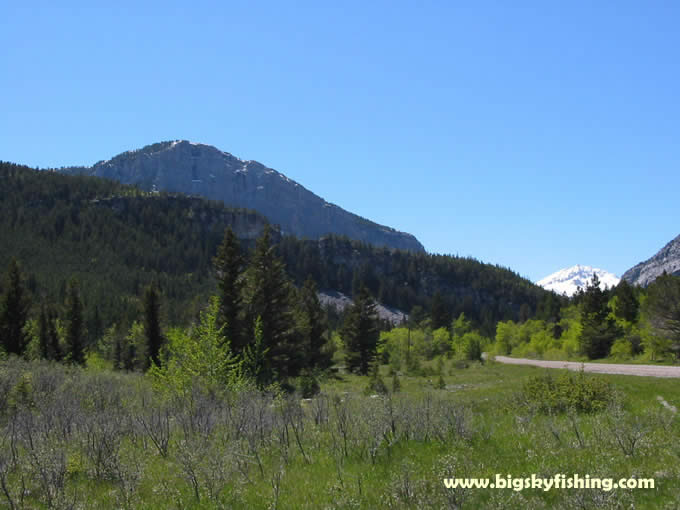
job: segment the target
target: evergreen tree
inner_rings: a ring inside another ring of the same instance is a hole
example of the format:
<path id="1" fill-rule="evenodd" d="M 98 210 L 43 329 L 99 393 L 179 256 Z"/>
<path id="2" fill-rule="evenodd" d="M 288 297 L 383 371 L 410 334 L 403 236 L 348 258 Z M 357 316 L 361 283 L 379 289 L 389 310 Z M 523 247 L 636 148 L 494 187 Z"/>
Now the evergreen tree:
<path id="1" fill-rule="evenodd" d="M 73 278 L 69 282 L 66 293 L 66 342 L 68 350 L 67 358 L 73 363 L 80 364 L 84 364 L 85 359 L 84 344 L 85 333 L 84 329 L 83 306 L 80 296 L 77 279 Z"/>
<path id="2" fill-rule="evenodd" d="M 243 285 L 241 276 L 244 261 L 240 248 L 239 241 L 229 226 L 225 231 L 224 238 L 213 261 L 214 269 L 216 273 L 219 291 L 219 322 L 225 338 L 229 341 L 232 351 L 237 354 L 241 353 L 247 341 L 244 334 L 242 320 L 242 289 Z"/>
<path id="3" fill-rule="evenodd" d="M 431 301 L 430 312 L 432 323 L 432 329 L 437 329 L 442 327 L 446 327 L 450 324 L 451 318 L 449 310 L 445 301 L 439 291 L 436 291 L 433 296 Z"/>
<path id="4" fill-rule="evenodd" d="M 347 368 L 350 372 L 354 372 L 364 375 L 368 373 L 371 366 L 375 361 L 379 336 L 378 322 L 375 303 L 365 287 L 362 287 L 356 297 L 352 306 L 348 309 L 344 323 L 340 333 L 346 349 L 346 360 Z"/>
<path id="5" fill-rule="evenodd" d="M 57 325 L 57 314 L 51 306 L 47 311 L 47 330 L 49 350 L 48 348 L 49 359 L 56 361 L 61 361 L 63 357 Z"/>
<path id="6" fill-rule="evenodd" d="M 253 341 L 244 347 L 242 356 L 243 364 L 243 369 L 246 375 L 254 381 L 258 387 L 262 388 L 272 382 L 271 368 L 267 357 L 269 348 L 264 345 L 263 335 L 262 320 L 259 316 L 255 319 L 253 334 Z"/>
<path id="7" fill-rule="evenodd" d="M 325 370 L 331 365 L 332 354 L 327 350 L 325 350 L 326 342 L 325 334 L 328 328 L 326 315 L 318 299 L 316 283 L 309 277 L 299 292 L 298 307 L 298 328 L 301 339 L 301 344 L 304 350 L 303 364 L 302 368 Z"/>
<path id="8" fill-rule="evenodd" d="M 45 304 L 41 304 L 38 326 L 38 354 L 41 359 L 51 359 L 49 352 L 50 343 L 49 332 L 49 321 Z"/>
<path id="9" fill-rule="evenodd" d="M 664 271 L 663 275 L 658 277 L 648 288 L 648 297 L 646 303 L 646 314 L 650 319 L 650 323 L 654 329 L 669 340 L 671 344 L 669 348 L 675 352 L 677 357 L 680 357 L 680 277 L 669 275 Z"/>
<path id="10" fill-rule="evenodd" d="M 160 302 L 158 292 L 153 284 L 146 288 L 144 296 L 144 333 L 146 341 L 147 350 L 144 369 L 148 370 L 153 364 L 160 365 L 160 350 L 164 340 L 161 329 L 160 318 Z"/>
<path id="11" fill-rule="evenodd" d="M 251 324 L 255 324 L 255 319 L 259 316 L 261 320 L 263 344 L 267 352 L 268 363 L 271 368 L 269 377 L 281 380 L 297 375 L 300 364 L 299 359 L 301 350 L 299 337 L 294 330 L 294 313 L 292 299 L 292 287 L 282 262 L 275 254 L 270 241 L 270 230 L 268 225 L 258 240 L 247 271 L 245 295 Z"/>
<path id="12" fill-rule="evenodd" d="M 7 354 L 23 355 L 29 339 L 24 328 L 28 319 L 30 303 L 27 293 L 23 286 L 20 268 L 16 259 L 12 259 L 9 266 L 5 284 L 5 291 L 0 304 L 0 341 L 4 350 Z"/>
<path id="13" fill-rule="evenodd" d="M 615 289 L 616 303 L 614 310 L 615 315 L 620 318 L 629 322 L 633 323 L 637 322 L 639 309 L 639 302 L 634 289 L 626 280 L 622 279 Z"/>
<path id="14" fill-rule="evenodd" d="M 603 358 L 609 355 L 610 349 L 616 338 L 620 333 L 613 318 L 610 317 L 607 294 L 600 289 L 599 277 L 595 274 L 583 293 L 581 297 L 581 321 L 582 329 L 579 341 L 581 352 L 591 359 Z"/>
<path id="15" fill-rule="evenodd" d="M 98 305 L 96 305 L 91 309 L 92 313 L 88 317 L 86 323 L 86 328 L 89 335 L 89 343 L 94 344 L 99 341 L 104 332 L 103 329 L 103 324 Z"/>

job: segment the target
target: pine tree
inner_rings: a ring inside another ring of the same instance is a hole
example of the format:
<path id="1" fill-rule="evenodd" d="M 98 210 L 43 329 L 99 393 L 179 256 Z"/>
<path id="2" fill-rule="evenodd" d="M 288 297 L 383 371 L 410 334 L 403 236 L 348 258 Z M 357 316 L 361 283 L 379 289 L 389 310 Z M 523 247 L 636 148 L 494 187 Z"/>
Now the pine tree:
<path id="1" fill-rule="evenodd" d="M 229 342 L 234 353 L 239 354 L 247 342 L 243 329 L 242 307 L 242 274 L 244 261 L 240 248 L 239 242 L 231 228 L 229 226 L 225 232 L 223 241 L 219 248 L 216 257 L 212 260 L 218 282 L 219 294 L 219 321 L 223 329 L 223 335 Z"/>
<path id="2" fill-rule="evenodd" d="M 626 280 L 622 279 L 615 289 L 615 293 L 617 300 L 614 308 L 614 312 L 617 317 L 632 323 L 637 322 L 639 309 L 639 302 L 634 289 Z"/>
<path id="3" fill-rule="evenodd" d="M 680 277 L 669 275 L 665 272 L 656 279 L 648 289 L 648 297 L 645 308 L 646 314 L 649 317 L 651 326 L 660 334 L 667 338 L 671 342 L 670 349 L 676 353 L 676 357 L 680 357 Z"/>
<path id="4" fill-rule="evenodd" d="M 57 314 L 51 306 L 47 311 L 47 329 L 49 350 L 48 348 L 49 359 L 56 361 L 61 361 L 63 357 L 57 325 Z"/>
<path id="5" fill-rule="evenodd" d="M 607 294 L 600 289 L 599 277 L 595 274 L 583 293 L 581 297 L 581 321 L 582 329 L 580 337 L 580 351 L 591 359 L 603 358 L 609 355 L 610 349 L 615 339 L 620 333 L 613 318 L 609 316 L 611 311 L 608 305 Z"/>
<path id="6" fill-rule="evenodd" d="M 317 287 L 313 280 L 309 277 L 298 294 L 298 327 L 304 354 L 300 359 L 302 363 L 302 368 L 307 368 L 311 370 L 326 370 L 331 364 L 332 353 L 325 349 L 326 343 L 325 334 L 328 328 L 326 314 L 320 304 L 317 293 Z"/>
<path id="7" fill-rule="evenodd" d="M 84 330 L 83 307 L 78 286 L 77 280 L 73 277 L 68 284 L 66 295 L 66 342 L 68 350 L 67 358 L 73 363 L 79 364 L 83 365 L 85 360 L 84 345 L 85 332 Z"/>
<path id="8" fill-rule="evenodd" d="M 447 327 L 451 321 L 451 317 L 447 305 L 439 291 L 436 291 L 432 298 L 430 308 L 431 323 L 432 329 L 437 329 L 443 327 Z"/>
<path id="9" fill-rule="evenodd" d="M 282 262 L 275 254 L 270 241 L 270 230 L 268 225 L 258 240 L 246 274 L 246 286 L 245 293 L 250 323 L 254 324 L 258 316 L 261 320 L 263 344 L 267 352 L 268 365 L 272 368 L 269 377 L 282 380 L 298 374 L 300 364 L 299 360 L 301 351 L 300 340 L 294 329 L 294 314 L 292 298 L 292 287 Z"/>
<path id="10" fill-rule="evenodd" d="M 158 292 L 153 284 L 146 288 L 144 296 L 144 331 L 146 342 L 147 350 L 144 369 L 148 370 L 153 364 L 160 365 L 160 358 L 159 356 L 161 347 L 164 341 L 160 323 L 160 302 Z"/>
<path id="11" fill-rule="evenodd" d="M 7 354 L 22 355 L 28 343 L 29 337 L 24 328 L 28 319 L 30 303 L 27 293 L 23 286 L 20 268 L 16 259 L 12 259 L 9 266 L 5 286 L 5 292 L 0 303 L 0 339 L 2 347 Z"/>
<path id="12" fill-rule="evenodd" d="M 41 359 L 51 359 L 49 351 L 50 346 L 49 329 L 49 321 L 45 304 L 41 304 L 38 326 L 38 353 Z"/>
<path id="13" fill-rule="evenodd" d="M 349 308 L 341 331 L 341 337 L 345 345 L 347 369 L 351 372 L 355 372 L 363 375 L 367 374 L 376 357 L 379 335 L 378 322 L 375 303 L 365 287 L 361 287 L 353 305 Z"/>

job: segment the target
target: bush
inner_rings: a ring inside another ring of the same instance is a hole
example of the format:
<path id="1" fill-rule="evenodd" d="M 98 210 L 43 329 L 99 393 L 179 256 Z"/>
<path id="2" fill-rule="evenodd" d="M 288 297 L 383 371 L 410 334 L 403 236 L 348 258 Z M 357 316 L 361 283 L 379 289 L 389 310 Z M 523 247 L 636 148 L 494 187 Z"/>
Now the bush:
<path id="1" fill-rule="evenodd" d="M 463 357 L 467 360 L 474 361 L 481 361 L 483 339 L 479 334 L 472 332 L 464 335 L 461 340 L 463 353 Z"/>
<path id="2" fill-rule="evenodd" d="M 583 413 L 597 412 L 604 409 L 613 400 L 614 394 L 613 387 L 601 378 L 587 377 L 582 370 L 577 376 L 566 372 L 555 378 L 550 374 L 532 377 L 525 384 L 523 390 L 524 402 L 530 406 L 545 414 L 560 413 L 570 410 Z"/>
<path id="3" fill-rule="evenodd" d="M 372 371 L 371 376 L 369 380 L 368 385 L 365 390 L 365 394 L 388 394 L 388 389 L 380 375 L 379 368 L 377 364 L 375 364 Z"/>
<path id="4" fill-rule="evenodd" d="M 296 385 L 303 399 L 304 398 L 312 398 L 320 392 L 320 386 L 316 378 L 313 374 L 309 373 L 303 373 L 298 379 Z"/>
<path id="5" fill-rule="evenodd" d="M 399 379 L 396 373 L 394 375 L 393 373 L 392 384 L 392 393 L 396 393 L 400 392 L 401 388 L 401 384 Z"/>
<path id="6" fill-rule="evenodd" d="M 633 353 L 632 346 L 629 340 L 625 338 L 620 338 L 615 341 L 611 348 L 610 352 L 610 356 L 615 359 L 625 360 L 631 358 Z"/>

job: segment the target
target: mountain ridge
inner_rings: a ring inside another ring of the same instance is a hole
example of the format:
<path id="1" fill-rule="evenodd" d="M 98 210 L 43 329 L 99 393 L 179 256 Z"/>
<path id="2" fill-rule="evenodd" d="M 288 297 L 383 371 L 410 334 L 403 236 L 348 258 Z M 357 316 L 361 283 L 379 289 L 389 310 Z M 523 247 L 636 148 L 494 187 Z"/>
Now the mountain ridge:
<path id="1" fill-rule="evenodd" d="M 665 272 L 672 275 L 680 276 L 680 235 L 678 235 L 654 255 L 648 259 L 635 265 L 624 273 L 622 278 L 634 285 L 639 285 L 646 287 Z"/>
<path id="2" fill-rule="evenodd" d="M 107 160 L 100 161 L 89 167 L 67 167 L 60 170 L 65 173 L 91 175 L 138 186 L 145 190 L 161 190 L 191 194 L 222 201 L 225 205 L 256 210 L 281 227 L 282 233 L 290 233 L 301 238 L 319 238 L 327 234 L 345 235 L 353 239 L 380 246 L 416 252 L 425 252 L 424 247 L 413 235 L 366 219 L 325 200 L 283 174 L 254 160 L 244 160 L 213 146 L 185 140 L 176 140 L 156 143 L 121 153 Z"/>

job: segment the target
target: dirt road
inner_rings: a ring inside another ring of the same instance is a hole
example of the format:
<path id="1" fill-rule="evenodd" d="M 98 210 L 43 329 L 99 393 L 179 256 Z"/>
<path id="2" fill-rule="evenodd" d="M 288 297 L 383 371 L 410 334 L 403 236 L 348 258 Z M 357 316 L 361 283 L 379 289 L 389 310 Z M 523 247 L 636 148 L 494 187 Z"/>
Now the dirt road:
<path id="1" fill-rule="evenodd" d="M 547 368 L 565 368 L 575 371 L 579 371 L 582 367 L 585 372 L 642 376 L 676 378 L 680 378 L 680 366 L 665 366 L 645 365 L 623 364 L 589 363 L 558 361 L 550 361 L 513 358 L 502 356 L 496 356 L 495 360 L 500 363 L 524 365 L 530 365 Z"/>

